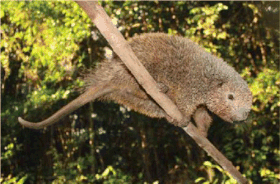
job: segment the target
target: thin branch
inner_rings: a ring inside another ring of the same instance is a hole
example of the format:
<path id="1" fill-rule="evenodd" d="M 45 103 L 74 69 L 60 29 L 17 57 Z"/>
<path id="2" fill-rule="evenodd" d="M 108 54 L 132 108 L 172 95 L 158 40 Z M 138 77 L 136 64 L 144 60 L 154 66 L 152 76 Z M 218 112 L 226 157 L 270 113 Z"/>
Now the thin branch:
<path id="1" fill-rule="evenodd" d="M 157 88 L 157 84 L 142 64 L 137 58 L 133 52 L 130 46 L 126 41 L 122 35 L 118 30 L 112 23 L 110 19 L 102 7 L 96 2 L 76 1 L 84 10 L 95 24 L 98 29 L 99 29 L 101 33 L 109 43 L 115 52 L 125 64 L 134 76 L 139 83 L 146 91 L 166 112 L 170 116 L 177 120 L 179 123 L 184 121 L 183 117 L 176 105 L 163 93 Z"/>
<path id="2" fill-rule="evenodd" d="M 169 116 L 173 118 L 177 121 L 179 125 L 187 121 L 179 110 L 177 106 L 163 93 L 157 88 L 157 83 L 151 76 L 142 64 L 137 58 L 129 45 L 121 34 L 116 27 L 112 24 L 111 20 L 102 7 L 96 2 L 76 1 L 88 15 L 109 43 L 115 52 L 120 58 L 131 72 L 139 83 L 145 90 L 165 111 Z M 187 126 L 182 129 L 189 134 L 201 148 L 205 150 L 209 155 L 221 165 L 223 169 L 227 171 L 240 183 L 244 184 L 248 183 L 248 182 L 226 157 L 214 147 L 208 139 L 201 135 L 197 128 L 191 123 Z"/>

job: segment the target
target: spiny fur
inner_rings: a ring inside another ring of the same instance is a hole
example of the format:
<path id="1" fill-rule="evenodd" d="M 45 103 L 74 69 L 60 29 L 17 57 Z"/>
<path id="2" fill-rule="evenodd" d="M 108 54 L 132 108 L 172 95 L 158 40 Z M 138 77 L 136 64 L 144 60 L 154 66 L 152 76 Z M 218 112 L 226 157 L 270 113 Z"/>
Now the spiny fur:
<path id="1" fill-rule="evenodd" d="M 151 33 L 133 37 L 128 41 L 135 54 L 155 80 L 160 84 L 164 85 L 166 89 L 166 94 L 175 102 L 179 109 L 189 120 L 194 119 L 199 129 L 206 135 L 212 119 L 208 112 L 210 111 L 227 121 L 232 122 L 246 119 L 252 103 L 252 96 L 247 84 L 236 71 L 222 60 L 210 54 L 189 39 L 176 36 L 170 36 L 160 33 Z M 168 118 L 166 114 L 145 92 L 118 57 L 114 56 L 112 60 L 107 60 L 101 63 L 94 69 L 88 73 L 84 80 L 86 84 L 85 90 L 88 91 L 100 86 L 106 86 L 113 91 L 100 96 L 99 99 L 104 100 L 111 100 L 151 117 L 162 118 Z"/>

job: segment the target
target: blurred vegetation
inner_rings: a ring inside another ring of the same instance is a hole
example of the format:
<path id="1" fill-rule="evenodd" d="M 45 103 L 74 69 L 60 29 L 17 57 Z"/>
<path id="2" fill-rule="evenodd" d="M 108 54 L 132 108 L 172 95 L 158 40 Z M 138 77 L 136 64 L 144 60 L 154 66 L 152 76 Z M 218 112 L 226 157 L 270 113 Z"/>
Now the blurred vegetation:
<path id="1" fill-rule="evenodd" d="M 110 47 L 78 5 L 74 2 L 52 1 L 15 2 L 1 1 L 1 120 L 2 124 L 1 137 L 1 183 L 145 183 L 237 183 L 224 171 L 188 137 L 164 120 L 152 119 L 130 111 L 119 105 L 108 102 L 94 102 L 86 105 L 61 120 L 58 124 L 43 130 L 32 130 L 21 127 L 17 120 L 18 115 L 28 120 L 39 121 L 49 116 L 79 95 L 78 89 L 84 85 L 80 77 L 84 70 L 103 60 L 106 52 Z M 231 125 L 217 118 L 209 133 L 209 140 L 253 183 L 279 183 L 280 177 L 279 164 L 280 160 L 279 139 L 279 94 L 280 84 L 279 61 L 279 2 L 122 2 L 102 1 L 102 5 L 122 33 L 127 38 L 146 32 L 161 32 L 188 37 L 206 48 L 206 50 L 224 59 L 231 65 L 248 81 L 254 97 L 253 111 L 246 124 Z"/>

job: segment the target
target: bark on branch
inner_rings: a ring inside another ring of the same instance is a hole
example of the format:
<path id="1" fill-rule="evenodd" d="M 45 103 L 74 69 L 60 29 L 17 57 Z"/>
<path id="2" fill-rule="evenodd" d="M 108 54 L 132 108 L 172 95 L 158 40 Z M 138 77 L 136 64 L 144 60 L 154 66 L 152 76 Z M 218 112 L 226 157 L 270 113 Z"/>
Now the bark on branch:
<path id="1" fill-rule="evenodd" d="M 120 58 L 131 72 L 139 83 L 145 90 L 165 111 L 169 116 L 175 119 L 178 123 L 179 126 L 183 121 L 187 121 L 179 110 L 177 106 L 163 93 L 157 87 L 157 83 L 151 76 L 142 64 L 137 58 L 133 52 L 131 48 L 127 42 L 118 30 L 112 23 L 111 20 L 102 7 L 96 2 L 76 1 L 79 5 L 88 15 L 92 21 L 97 27 L 105 38 L 109 43 L 115 52 Z M 190 122 L 188 126 L 182 129 L 189 134 L 201 148 L 205 150 L 222 168 L 228 172 L 240 183 L 244 184 L 248 183 L 248 182 L 226 157 L 214 147 L 208 139 L 201 135 L 197 128 Z"/>

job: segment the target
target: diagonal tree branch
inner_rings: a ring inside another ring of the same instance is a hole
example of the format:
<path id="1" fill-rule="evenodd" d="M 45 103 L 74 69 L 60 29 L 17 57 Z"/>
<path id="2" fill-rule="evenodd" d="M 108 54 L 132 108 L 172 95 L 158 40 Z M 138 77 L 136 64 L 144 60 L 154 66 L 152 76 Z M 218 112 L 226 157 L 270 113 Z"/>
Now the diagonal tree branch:
<path id="1" fill-rule="evenodd" d="M 185 121 L 183 117 L 176 105 L 163 93 L 157 88 L 157 84 L 142 64 L 137 58 L 133 52 L 131 48 L 117 28 L 112 24 L 111 20 L 101 6 L 99 6 L 97 2 L 90 2 L 76 1 L 84 10 L 95 24 L 102 34 L 110 44 L 114 51 L 121 59 L 132 73 L 139 83 L 146 91 L 166 112 L 169 116 L 174 118 L 179 122 Z"/>
<path id="2" fill-rule="evenodd" d="M 96 2 L 76 1 L 79 5 L 88 15 L 92 21 L 97 27 L 109 43 L 115 52 L 120 58 L 131 72 L 139 83 L 145 90 L 165 111 L 170 117 L 174 118 L 179 126 L 185 122 L 183 121 L 187 121 L 179 110 L 177 106 L 163 93 L 157 87 L 157 83 L 151 76 L 142 64 L 137 58 L 129 45 L 121 34 L 116 27 L 112 24 L 111 20 L 102 7 Z M 208 139 L 201 135 L 197 128 L 190 122 L 187 126 L 182 129 L 189 134 L 201 148 L 205 150 L 217 163 L 221 165 L 223 169 L 229 172 L 239 183 L 244 184 L 248 183 L 248 182 L 226 157 L 214 147 Z"/>

